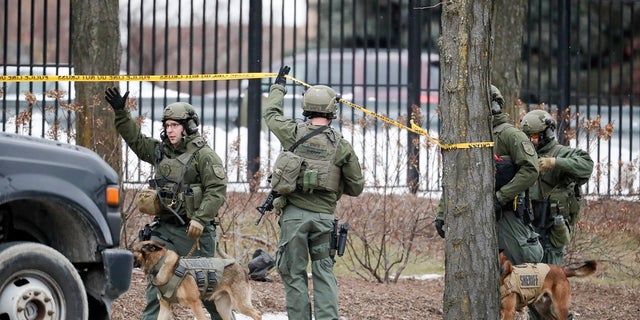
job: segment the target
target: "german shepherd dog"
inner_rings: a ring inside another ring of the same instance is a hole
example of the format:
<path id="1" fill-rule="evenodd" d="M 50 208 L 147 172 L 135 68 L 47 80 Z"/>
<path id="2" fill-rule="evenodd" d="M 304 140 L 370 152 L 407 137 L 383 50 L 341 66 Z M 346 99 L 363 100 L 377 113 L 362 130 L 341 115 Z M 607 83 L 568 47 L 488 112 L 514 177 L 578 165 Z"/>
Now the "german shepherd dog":
<path id="1" fill-rule="evenodd" d="M 159 319 L 163 320 L 172 318 L 171 304 L 177 303 L 191 309 L 196 319 L 201 320 L 207 319 L 203 308 L 202 299 L 214 302 L 219 313 L 224 320 L 234 320 L 233 309 L 256 320 L 262 319 L 261 312 L 254 308 L 251 301 L 251 287 L 247 269 L 236 262 L 232 262 L 225 267 L 212 292 L 206 292 L 201 296 L 196 278 L 190 273 L 186 272 L 182 279 L 177 285 L 170 301 L 159 290 L 158 297 L 160 305 Z M 162 242 L 150 240 L 136 243 L 132 249 L 135 260 L 149 277 L 152 284 L 157 287 L 167 284 L 173 276 L 181 258 L 176 252 L 167 249 Z M 230 258 L 218 250 L 219 254 L 225 259 Z M 220 259 L 218 258 L 197 258 L 201 259 Z"/>
<path id="2" fill-rule="evenodd" d="M 556 265 L 540 263 L 536 264 L 526 264 L 514 266 L 501 251 L 499 258 L 501 271 L 500 282 L 501 304 L 501 319 L 508 320 L 514 319 L 516 310 L 520 311 L 526 306 L 532 308 L 543 319 L 564 320 L 568 318 L 571 293 L 571 288 L 568 278 L 576 276 L 581 277 L 592 275 L 597 269 L 597 262 L 592 260 L 586 261 L 576 267 L 561 267 Z"/>

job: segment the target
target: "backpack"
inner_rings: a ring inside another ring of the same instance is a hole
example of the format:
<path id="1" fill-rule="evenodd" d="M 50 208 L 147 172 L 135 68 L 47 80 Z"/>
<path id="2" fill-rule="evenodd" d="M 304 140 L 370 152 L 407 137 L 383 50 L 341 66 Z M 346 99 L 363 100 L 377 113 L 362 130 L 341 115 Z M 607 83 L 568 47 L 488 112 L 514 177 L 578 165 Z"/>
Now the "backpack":
<path id="1" fill-rule="evenodd" d="M 281 195 L 289 194 L 296 190 L 297 186 L 297 181 L 302 168 L 303 158 L 297 155 L 293 152 L 297 146 L 313 136 L 318 134 L 328 128 L 327 126 L 322 126 L 295 142 L 289 149 L 284 151 L 279 154 L 274 163 L 272 173 L 270 176 L 270 182 L 272 189 Z"/>

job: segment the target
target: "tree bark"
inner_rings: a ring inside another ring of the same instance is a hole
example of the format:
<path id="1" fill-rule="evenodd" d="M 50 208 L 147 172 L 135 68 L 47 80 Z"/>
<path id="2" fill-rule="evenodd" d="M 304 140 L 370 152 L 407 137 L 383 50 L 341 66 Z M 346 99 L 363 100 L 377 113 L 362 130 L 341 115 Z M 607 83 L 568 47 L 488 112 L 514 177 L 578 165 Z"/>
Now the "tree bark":
<path id="1" fill-rule="evenodd" d="M 73 69 L 76 75 L 119 75 L 121 52 L 120 35 L 118 9 L 118 1 L 72 0 L 72 33 L 71 40 Z M 107 87 L 119 85 L 114 82 L 75 82 L 76 97 L 74 103 L 78 109 L 76 113 L 76 144 L 92 149 L 102 157 L 121 175 L 122 171 L 122 161 L 121 140 L 114 127 L 114 114 L 111 108 L 104 99 L 104 92 Z"/>
<path id="2" fill-rule="evenodd" d="M 483 147 L 443 149 L 443 195 L 445 203 L 445 218 L 447 229 L 445 251 L 445 289 L 443 303 L 444 319 L 499 319 L 498 268 L 497 241 L 493 208 L 493 195 L 494 179 L 492 149 L 489 144 Z M 489 101 L 489 82 L 491 1 L 456 0 L 443 3 L 441 50 L 441 142 L 447 145 L 469 142 L 491 142 L 491 127 Z"/>
<path id="3" fill-rule="evenodd" d="M 519 111 L 515 101 L 520 98 L 521 80 L 520 68 L 522 63 L 522 49 L 527 1 L 525 0 L 495 0 L 492 15 L 492 30 L 493 48 L 491 52 L 491 66 L 490 71 L 491 83 L 498 87 L 506 101 L 503 107 L 503 112 L 509 114 L 512 123 L 519 123 Z"/>

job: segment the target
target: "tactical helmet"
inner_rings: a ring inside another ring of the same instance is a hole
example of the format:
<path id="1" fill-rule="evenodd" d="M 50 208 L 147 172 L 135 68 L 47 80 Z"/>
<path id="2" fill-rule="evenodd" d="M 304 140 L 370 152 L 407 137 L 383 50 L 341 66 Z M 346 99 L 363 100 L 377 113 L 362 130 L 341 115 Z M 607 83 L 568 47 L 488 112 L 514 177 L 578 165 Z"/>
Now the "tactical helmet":
<path id="1" fill-rule="evenodd" d="M 504 99 L 499 90 L 496 86 L 492 85 L 490 86 L 491 104 L 491 108 L 492 114 L 498 114 L 502 112 L 501 108 L 504 104 Z"/>
<path id="2" fill-rule="evenodd" d="M 521 127 L 524 133 L 530 136 L 534 134 L 540 134 L 539 141 L 539 147 L 541 147 L 550 141 L 554 139 L 554 131 L 556 128 L 556 120 L 547 112 L 543 110 L 533 110 L 527 113 L 521 120 Z"/>
<path id="3" fill-rule="evenodd" d="M 192 134 L 196 132 L 199 125 L 199 120 L 197 115 L 193 106 L 187 103 L 181 102 L 176 102 L 170 104 L 166 106 L 163 112 L 162 121 L 163 123 L 169 120 L 173 120 L 178 122 L 182 124 L 187 132 L 187 134 Z"/>
<path id="4" fill-rule="evenodd" d="M 307 89 L 302 98 L 302 108 L 305 112 L 303 114 L 313 113 L 330 114 L 334 119 L 337 106 L 338 95 L 332 88 L 322 85 L 315 85 Z"/>

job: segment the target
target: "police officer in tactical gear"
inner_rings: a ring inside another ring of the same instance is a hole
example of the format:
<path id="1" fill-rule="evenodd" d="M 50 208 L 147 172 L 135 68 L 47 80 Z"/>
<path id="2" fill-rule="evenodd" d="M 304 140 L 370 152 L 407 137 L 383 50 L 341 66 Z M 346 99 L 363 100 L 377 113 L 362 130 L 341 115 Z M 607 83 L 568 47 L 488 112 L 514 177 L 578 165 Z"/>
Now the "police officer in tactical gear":
<path id="1" fill-rule="evenodd" d="M 581 186 L 589 180 L 594 168 L 594 164 L 588 152 L 581 149 L 562 145 L 555 139 L 556 120 L 547 112 L 543 110 L 531 110 L 521 120 L 521 128 L 530 139 L 537 151 L 540 171 L 537 181 L 530 189 L 534 212 L 534 224 L 537 232 L 541 234 L 541 239 L 544 249 L 544 256 L 542 262 L 562 265 L 565 246 L 569 243 L 571 234 L 578 219 L 581 201 Z"/>
<path id="2" fill-rule="evenodd" d="M 312 309 L 308 291 L 307 267 L 310 259 L 313 282 L 314 302 L 313 313 L 316 320 L 338 319 L 338 299 L 337 282 L 333 272 L 334 260 L 330 252 L 331 234 L 337 202 L 343 194 L 355 197 L 363 192 L 364 180 L 358 158 L 352 147 L 339 133 L 329 126 L 331 122 L 336 116 L 337 96 L 334 90 L 326 86 L 319 85 L 310 87 L 304 94 L 302 101 L 303 114 L 308 120 L 300 123 L 283 115 L 283 100 L 286 93 L 286 76 L 291 69 L 284 65 L 279 71 L 274 84 L 270 88 L 266 110 L 262 116 L 271 131 L 279 140 L 285 151 L 303 137 L 309 136 L 292 151 L 304 159 L 295 190 L 276 199 L 274 206 L 279 215 L 280 234 L 278 250 L 276 256 L 276 267 L 284 284 L 285 290 L 287 311 L 289 319 L 304 320 L 312 320 Z M 316 134 L 308 135 L 317 130 Z"/>
<path id="3" fill-rule="evenodd" d="M 500 170 L 513 171 L 513 177 L 509 177 L 504 185 L 498 185 L 498 177 L 506 174 L 502 172 L 496 172 L 496 190 L 494 196 L 494 207 L 497 220 L 496 225 L 499 249 L 503 250 L 507 258 L 515 264 L 540 262 L 542 258 L 542 247 L 539 241 L 538 237 L 526 216 L 527 212 L 525 197 L 525 192 L 535 181 L 538 175 L 538 162 L 534 146 L 523 132 L 510 124 L 508 116 L 502 113 L 504 99 L 497 87 L 491 85 L 490 94 L 494 147 L 495 158 L 513 164 L 509 166 L 499 166 Z M 444 203 L 442 196 L 434 223 L 439 236 L 445 238 Z"/>
<path id="4" fill-rule="evenodd" d="M 226 174 L 220 158 L 209 146 L 198 132 L 199 119 L 192 105 L 182 102 L 178 102 L 167 105 L 164 110 L 162 119 L 163 127 L 161 141 L 144 135 L 125 107 L 129 91 L 122 97 L 116 87 L 105 90 L 105 100 L 114 108 L 116 129 L 128 145 L 142 160 L 154 166 L 154 178 L 148 184 L 157 191 L 161 206 L 160 211 L 155 213 L 155 219 L 158 223 L 151 232 L 151 239 L 164 242 L 167 248 L 175 251 L 181 256 L 191 256 L 213 257 L 215 252 L 215 220 L 220 208 L 226 200 L 226 189 L 227 183 Z M 142 319 L 156 319 L 159 311 L 159 305 L 156 288 L 148 284 L 146 298 L 147 304 L 142 315 Z M 212 302 L 202 301 L 213 319 L 221 319 Z"/>

